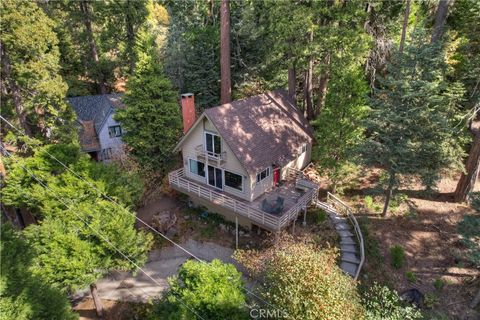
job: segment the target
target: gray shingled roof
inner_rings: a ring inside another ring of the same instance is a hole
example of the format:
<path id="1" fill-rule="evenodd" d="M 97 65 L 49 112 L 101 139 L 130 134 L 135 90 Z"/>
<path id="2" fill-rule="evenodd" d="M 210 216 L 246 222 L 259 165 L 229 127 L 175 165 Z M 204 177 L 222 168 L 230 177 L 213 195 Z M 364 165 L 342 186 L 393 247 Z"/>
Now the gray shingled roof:
<path id="1" fill-rule="evenodd" d="M 303 144 L 313 142 L 313 132 L 308 122 L 300 111 L 294 107 L 291 99 L 285 90 L 277 90 L 205 110 L 205 114 L 215 127 L 249 174 L 253 175 L 273 164 L 281 166 L 285 165 L 296 158 L 299 150 Z"/>
<path id="2" fill-rule="evenodd" d="M 124 106 L 120 100 L 123 94 L 114 93 L 114 94 L 83 96 L 68 98 L 68 102 L 72 105 L 77 115 L 77 118 L 82 121 L 93 121 L 95 128 L 97 134 L 100 131 L 108 116 L 115 108 L 123 108 Z"/>

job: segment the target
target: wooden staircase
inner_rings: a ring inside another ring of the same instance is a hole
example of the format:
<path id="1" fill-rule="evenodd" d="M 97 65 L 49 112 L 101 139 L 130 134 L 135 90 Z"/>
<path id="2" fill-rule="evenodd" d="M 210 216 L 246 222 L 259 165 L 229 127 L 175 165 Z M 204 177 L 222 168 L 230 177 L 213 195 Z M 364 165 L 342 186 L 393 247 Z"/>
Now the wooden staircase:
<path id="1" fill-rule="evenodd" d="M 331 193 L 328 193 L 327 198 L 327 202 L 316 201 L 315 204 L 318 208 L 325 210 L 333 223 L 336 230 L 341 239 L 340 244 L 341 257 L 340 268 L 357 280 L 365 259 L 364 250 L 363 237 L 357 221 L 355 217 L 348 206 Z"/>

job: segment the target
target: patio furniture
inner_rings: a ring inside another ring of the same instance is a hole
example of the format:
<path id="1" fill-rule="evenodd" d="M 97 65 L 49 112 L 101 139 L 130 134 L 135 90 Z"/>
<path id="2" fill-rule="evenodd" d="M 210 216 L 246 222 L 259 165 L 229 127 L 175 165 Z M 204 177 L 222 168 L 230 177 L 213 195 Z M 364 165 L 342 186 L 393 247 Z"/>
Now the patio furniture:
<path id="1" fill-rule="evenodd" d="M 284 207 L 284 198 L 279 196 L 275 201 L 274 203 L 270 203 L 266 198 L 262 201 L 261 206 L 262 210 L 268 213 L 273 214 L 277 214 L 281 213 Z"/>

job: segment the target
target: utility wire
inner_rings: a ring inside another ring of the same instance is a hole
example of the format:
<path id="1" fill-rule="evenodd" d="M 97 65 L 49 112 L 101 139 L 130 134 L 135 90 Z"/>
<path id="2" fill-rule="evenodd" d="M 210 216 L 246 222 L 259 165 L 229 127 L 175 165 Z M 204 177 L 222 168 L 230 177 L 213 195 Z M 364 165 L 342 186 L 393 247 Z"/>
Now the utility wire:
<path id="1" fill-rule="evenodd" d="M 112 243 L 103 235 L 99 231 L 95 229 L 73 209 L 54 193 L 54 191 L 49 187 L 41 180 L 29 169 L 25 166 L 21 164 L 18 160 L 14 159 L 12 154 L 6 150 L 3 146 L 0 146 L 3 152 L 4 152 L 20 166 L 45 189 L 51 192 L 53 196 L 69 210 L 72 212 L 86 225 L 98 236 L 111 246 L 114 250 L 127 260 L 139 270 L 143 272 L 147 277 L 160 287 L 163 287 L 158 281 L 145 272 L 146 271 L 133 261 L 125 254 Z M 201 316 L 192 308 L 187 305 L 183 300 L 175 295 L 171 295 L 174 297 L 183 305 L 194 314 L 202 320 L 206 320 Z"/>
<path id="2" fill-rule="evenodd" d="M 74 171 L 53 155 L 45 149 L 43 151 L 50 157 L 62 166 L 71 173 L 77 178 L 88 184 L 91 188 L 95 189 L 102 196 L 108 200 L 113 203 L 123 211 L 131 215 L 149 229 L 171 243 L 178 248 L 199 262 L 206 263 L 206 262 L 195 255 L 162 233 L 140 218 L 135 214 L 127 210 L 121 205 L 107 194 L 101 190 L 99 188 L 89 181 L 88 181 Z M 272 308 L 276 308 L 267 301 L 245 287 L 241 287 L 246 293 L 251 295 L 264 303 Z M 6 123 L 12 128 L 19 134 L 29 139 L 31 139 L 6 119 L 0 115 L 0 119 Z M 26 144 L 31 146 L 31 143 L 25 142 Z"/>

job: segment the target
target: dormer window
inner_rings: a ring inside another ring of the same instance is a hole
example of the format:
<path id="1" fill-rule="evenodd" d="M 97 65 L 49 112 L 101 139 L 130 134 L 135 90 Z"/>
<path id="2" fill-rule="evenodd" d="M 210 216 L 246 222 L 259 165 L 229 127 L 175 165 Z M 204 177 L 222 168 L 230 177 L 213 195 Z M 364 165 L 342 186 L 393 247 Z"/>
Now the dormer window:
<path id="1" fill-rule="evenodd" d="M 216 156 L 220 155 L 222 151 L 221 144 L 221 137 L 213 133 L 205 132 L 205 149 L 208 153 L 208 154 L 212 156 Z"/>

